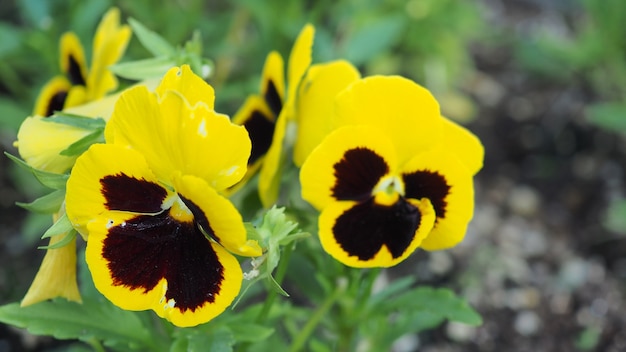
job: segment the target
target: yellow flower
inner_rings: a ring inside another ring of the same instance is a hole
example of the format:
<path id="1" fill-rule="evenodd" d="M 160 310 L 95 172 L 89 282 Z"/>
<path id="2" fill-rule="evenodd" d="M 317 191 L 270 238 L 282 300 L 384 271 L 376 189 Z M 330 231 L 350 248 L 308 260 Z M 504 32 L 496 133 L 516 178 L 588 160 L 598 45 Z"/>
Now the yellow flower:
<path id="1" fill-rule="evenodd" d="M 440 116 L 438 104 L 427 90 L 404 78 L 375 76 L 355 81 L 335 97 L 330 127 L 331 133 L 311 152 L 301 168 L 302 197 L 322 212 L 319 221 L 319 236 L 325 250 L 344 264 L 357 267 L 385 267 L 394 265 L 403 260 L 419 246 L 431 250 L 451 247 L 462 239 L 473 213 L 473 174 L 482 166 L 482 144 L 467 131 Z"/>
<path id="2" fill-rule="evenodd" d="M 21 307 L 28 306 L 49 299 L 58 297 L 62 297 L 72 301 L 81 302 L 81 298 L 76 279 L 76 239 L 74 238 L 70 243 L 62 247 L 55 249 L 48 249 L 45 255 L 41 265 L 29 289 L 21 303 Z M 64 233 L 50 237 L 49 245 L 51 246 L 62 240 L 67 235 Z M 61 214 L 54 215 L 54 221 L 56 221 Z"/>
<path id="3" fill-rule="evenodd" d="M 34 111 L 34 115 L 43 116 L 50 116 L 56 111 L 60 111 L 66 108 L 76 106 L 102 98 L 107 93 L 117 88 L 118 82 L 114 75 L 107 68 L 118 61 L 123 54 L 130 39 L 131 31 L 129 26 L 119 24 L 120 14 L 118 8 L 111 8 L 104 16 L 97 29 L 94 37 L 91 66 L 87 69 L 85 56 L 83 48 L 77 36 L 72 32 L 68 32 L 63 35 L 60 42 L 60 65 L 63 75 L 56 76 L 44 86 L 37 100 Z"/>
<path id="4" fill-rule="evenodd" d="M 192 326 L 206 322 L 221 313 L 238 294 L 243 276 L 238 261 L 233 255 L 260 256 L 261 250 L 256 242 L 247 240 L 241 216 L 229 200 L 217 193 L 237 183 L 245 175 L 251 144 L 244 128 L 231 123 L 227 116 L 216 113 L 213 109 L 214 91 L 201 78 L 193 74 L 188 66 L 169 70 L 154 94 L 142 85 L 123 92 L 105 131 L 106 144 L 96 144 L 78 158 L 67 184 L 67 214 L 74 227 L 87 237 L 86 260 L 97 289 L 115 304 L 124 309 L 139 310 L 151 309 L 177 326 Z"/>
<path id="5" fill-rule="evenodd" d="M 248 163 L 248 171 L 242 182 L 229 192 L 235 191 L 246 182 L 260 169 L 259 184 L 259 195 L 264 206 L 269 208 L 278 198 L 280 179 L 279 175 L 282 162 L 283 146 L 288 120 L 293 119 L 296 94 L 300 80 L 305 73 L 311 62 L 311 54 L 314 32 L 314 26 L 306 25 L 302 30 L 295 42 L 290 55 L 287 76 L 287 89 L 285 87 L 283 58 L 276 52 L 271 52 L 268 56 L 264 65 L 260 91 L 261 95 L 253 95 L 249 97 L 233 119 L 234 123 L 244 126 L 249 133 L 252 143 L 252 150 Z"/>

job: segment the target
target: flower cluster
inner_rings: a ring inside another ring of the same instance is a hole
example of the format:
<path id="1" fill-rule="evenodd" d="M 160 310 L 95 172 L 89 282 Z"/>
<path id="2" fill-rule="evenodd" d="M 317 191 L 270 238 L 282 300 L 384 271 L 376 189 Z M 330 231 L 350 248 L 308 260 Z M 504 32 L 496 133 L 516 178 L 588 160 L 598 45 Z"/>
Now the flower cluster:
<path id="1" fill-rule="evenodd" d="M 398 264 L 418 248 L 437 250 L 452 247 L 462 240 L 473 213 L 473 176 L 482 168 L 483 146 L 473 134 L 440 114 L 439 105 L 427 89 L 399 75 L 362 77 L 355 67 L 343 60 L 311 65 L 314 27 L 307 24 L 296 39 L 285 70 L 283 58 L 276 52 L 269 53 L 262 72 L 260 94 L 250 96 L 231 120 L 214 110 L 214 89 L 187 65 L 169 68 L 156 87 L 142 83 L 105 98 L 118 85 L 108 66 L 119 60 L 130 37 L 130 29 L 119 25 L 119 12 L 111 9 L 96 31 L 92 66 L 87 70 L 83 51 L 75 35 L 67 34 L 61 39 L 61 66 L 65 77 L 55 78 L 44 88 L 33 117 L 26 119 L 18 135 L 19 154 L 33 169 L 62 175 L 70 169 L 62 204 L 54 212 L 58 223 L 66 223 L 86 240 L 86 261 L 96 288 L 115 305 L 127 310 L 152 310 L 175 325 L 185 327 L 205 323 L 223 312 L 239 294 L 244 276 L 238 257 L 271 257 L 270 271 L 276 267 L 279 240 L 275 238 L 270 249 L 251 235 L 231 197 L 253 187 L 258 173 L 258 196 L 265 210 L 276 204 L 291 206 L 289 190 L 301 189 L 301 198 L 316 209 L 300 202 L 300 210 L 319 213 L 317 230 L 322 248 L 339 262 L 351 267 L 388 267 Z M 54 282 L 37 277 L 23 305 L 58 296 L 80 301 L 75 281 L 76 243 L 73 238 L 68 246 L 51 249 L 58 259 L 44 259 L 41 275 L 67 278 Z M 100 129 L 86 129 L 74 115 L 103 118 Z M 299 178 L 280 177 L 299 168 Z M 47 284 L 61 289 L 45 295 Z M 55 236 L 50 244 L 58 243 L 64 235 Z M 59 120 L 59 110 L 71 116 Z M 50 262 L 63 264 L 49 271 Z M 281 234 L 283 239 L 295 225 Z"/>

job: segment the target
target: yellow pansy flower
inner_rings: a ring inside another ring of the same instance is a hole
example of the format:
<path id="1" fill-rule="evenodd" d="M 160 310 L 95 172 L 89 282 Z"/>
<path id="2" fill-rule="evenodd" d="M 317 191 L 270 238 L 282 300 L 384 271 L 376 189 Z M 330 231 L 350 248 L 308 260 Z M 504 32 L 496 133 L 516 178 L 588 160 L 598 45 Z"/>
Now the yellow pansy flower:
<path id="1" fill-rule="evenodd" d="M 86 260 L 97 289 L 117 306 L 130 310 L 151 309 L 177 326 L 192 326 L 206 322 L 221 313 L 238 294 L 243 276 L 238 261 L 233 255 L 260 256 L 262 251 L 256 242 L 247 240 L 241 216 L 231 202 L 218 193 L 242 180 L 252 145 L 244 128 L 231 123 L 228 117 L 213 111 L 214 92 L 212 88 L 186 66 L 169 70 L 154 93 L 142 86 L 126 90 L 120 97 L 105 130 L 106 144 L 96 144 L 78 158 L 67 184 L 66 205 L 68 217 L 76 229 L 87 237 Z"/>
<path id="2" fill-rule="evenodd" d="M 261 83 L 261 95 L 253 95 L 248 98 L 242 107 L 233 118 L 234 123 L 244 126 L 248 132 L 252 141 L 252 150 L 248 165 L 248 172 L 241 183 L 230 191 L 235 191 L 255 174 L 260 168 L 259 185 L 259 194 L 264 207 L 270 207 L 278 197 L 280 180 L 279 175 L 282 162 L 283 146 L 288 120 L 293 119 L 296 94 L 300 81 L 311 63 L 311 55 L 314 33 L 314 26 L 306 25 L 299 34 L 290 53 L 287 75 L 287 85 L 285 84 L 283 58 L 276 52 L 271 52 L 265 62 Z"/>
<path id="3" fill-rule="evenodd" d="M 385 267 L 394 265 L 403 260 L 419 246 L 430 250 L 452 247 L 464 237 L 467 225 L 473 214 L 473 174 L 482 166 L 482 144 L 467 131 L 440 116 L 438 104 L 428 91 L 409 80 L 399 77 L 374 76 L 355 81 L 335 97 L 329 135 L 311 151 L 301 169 L 302 197 L 322 212 L 319 221 L 319 236 L 324 249 L 339 261 L 354 267 Z"/>

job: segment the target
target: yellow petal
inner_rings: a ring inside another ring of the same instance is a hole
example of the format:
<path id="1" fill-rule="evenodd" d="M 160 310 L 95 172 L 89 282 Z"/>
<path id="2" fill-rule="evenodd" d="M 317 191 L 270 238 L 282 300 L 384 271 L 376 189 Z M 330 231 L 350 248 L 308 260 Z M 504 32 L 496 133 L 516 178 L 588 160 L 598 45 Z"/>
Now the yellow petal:
<path id="1" fill-rule="evenodd" d="M 325 251 L 343 264 L 354 267 L 390 267 L 406 259 L 420 244 L 423 239 L 427 236 L 433 225 L 435 217 L 434 211 L 429 201 L 425 199 L 420 201 L 412 200 L 401 200 L 395 204 L 388 206 L 376 205 L 372 199 L 362 203 L 345 201 L 332 203 L 322 210 L 319 220 L 319 234 L 321 243 Z"/>
<path id="2" fill-rule="evenodd" d="M 80 85 L 85 86 L 87 79 L 87 68 L 84 51 L 83 47 L 75 33 L 71 32 L 67 32 L 62 35 L 60 42 L 60 63 L 61 71 L 66 74 L 72 85 Z"/>
<path id="3" fill-rule="evenodd" d="M 425 249 L 430 250 L 444 249 L 454 246 L 464 238 L 468 224 L 473 215 L 474 199 L 472 175 L 456 156 L 440 149 L 435 149 L 418 155 L 406 164 L 402 171 L 406 197 L 414 199 L 428 198 L 433 205 L 437 218 L 433 229 L 423 242 L 421 246 Z"/>
<path id="4" fill-rule="evenodd" d="M 187 175 L 174 179 L 174 187 L 181 197 L 184 197 L 195 204 L 207 219 L 206 224 L 201 223 L 207 233 L 229 251 L 232 253 L 243 256 L 261 256 L 262 250 L 256 241 L 248 240 L 241 215 L 231 202 L 226 198 L 220 195 L 213 189 L 206 184 L 203 180 L 193 176 Z"/>
<path id="5" fill-rule="evenodd" d="M 279 196 L 280 178 L 280 174 L 284 160 L 283 149 L 283 142 L 287 127 L 287 119 L 283 110 L 277 120 L 273 136 L 271 145 L 262 162 L 259 177 L 259 196 L 264 207 L 268 208 L 275 204 Z"/>
<path id="6" fill-rule="evenodd" d="M 319 64 L 311 66 L 300 87 L 296 104 L 297 135 L 294 150 L 294 163 L 299 167 L 303 164 L 305 159 L 331 130 L 331 119 L 333 115 L 336 95 L 351 83 L 357 80 L 360 76 L 358 70 L 347 61 L 341 60 L 323 64 Z"/>
<path id="7" fill-rule="evenodd" d="M 70 83 L 64 76 L 56 76 L 47 83 L 42 89 L 37 99 L 33 113 L 33 115 L 38 115 L 44 117 L 51 116 L 54 112 L 63 110 L 68 93 L 71 87 Z"/>
<path id="8" fill-rule="evenodd" d="M 442 145 L 443 143 L 443 148 L 458 156 L 463 163 L 468 168 L 472 175 L 474 175 L 483 167 L 484 152 L 484 148 L 480 140 L 468 130 L 462 126 L 444 117 L 443 121 L 444 131 Z"/>
<path id="9" fill-rule="evenodd" d="M 76 159 L 76 155 L 71 157 L 59 155 L 61 151 L 65 150 L 68 146 L 86 136 L 90 131 L 67 125 L 45 121 L 45 118 L 37 116 L 26 118 L 20 127 L 17 137 L 18 138 L 17 145 L 20 156 L 31 166 L 37 169 L 43 170 L 55 173 L 62 173 L 70 169 Z"/>
<path id="10" fill-rule="evenodd" d="M 439 105 L 430 92 L 412 81 L 398 76 L 373 76 L 358 80 L 337 96 L 336 115 L 334 127 L 365 124 L 377 127 L 393 141 L 397 151 L 400 165 L 423 150 L 432 148 L 440 142 L 442 134 L 442 118 L 439 111 Z"/>
<path id="11" fill-rule="evenodd" d="M 219 192 L 237 183 L 245 174 L 247 161 L 250 154 L 251 145 L 245 128 L 232 124 L 227 116 L 219 114 L 208 108 L 205 104 L 199 103 L 192 108 L 181 95 L 174 91 L 168 91 L 157 103 L 157 98 L 144 87 L 137 87 L 124 92 L 118 101 L 114 113 L 105 130 L 105 137 L 108 143 L 114 143 L 134 148 L 143 154 L 154 172 L 163 180 L 171 180 L 175 172 L 201 177 Z"/>
<path id="12" fill-rule="evenodd" d="M 374 188 L 383 177 L 395 173 L 397 162 L 396 153 L 392 141 L 378 130 L 369 126 L 346 126 L 331 132 L 310 155 L 304 163 L 300 172 L 300 179 L 302 187 L 302 198 L 319 210 L 338 200 L 364 200 L 373 195 Z"/>
<path id="13" fill-rule="evenodd" d="M 263 98 L 267 105 L 271 109 L 274 118 L 279 115 L 282 108 L 285 97 L 284 65 L 282 57 L 277 52 L 273 51 L 267 56 L 263 69 L 260 91 Z"/>
<path id="14" fill-rule="evenodd" d="M 39 302 L 58 297 L 63 297 L 70 301 L 81 302 L 81 298 L 78 288 L 76 277 L 76 239 L 73 239 L 70 243 L 60 248 L 47 250 L 40 267 L 27 293 L 21 303 L 22 308 Z M 60 234 L 50 238 L 49 245 L 57 243 L 64 238 L 66 234 Z"/>
<path id="15" fill-rule="evenodd" d="M 307 24 L 302 29 L 295 42 L 291 51 L 288 63 L 288 90 L 287 98 L 295 101 L 295 96 L 301 79 L 310 65 L 312 58 L 312 51 L 315 29 L 311 24 Z"/>
<path id="16" fill-rule="evenodd" d="M 175 67 L 170 69 L 165 75 L 156 90 L 157 95 L 162 96 L 168 91 L 176 91 L 182 95 L 192 108 L 199 103 L 206 105 L 210 109 L 214 109 L 214 102 L 215 98 L 214 89 L 200 77 L 193 73 L 188 65 L 183 65 L 180 67 Z"/>
<path id="17" fill-rule="evenodd" d="M 145 184 L 159 184 L 158 180 L 151 171 L 142 155 L 136 151 L 122 146 L 107 144 L 94 144 L 78 158 L 67 183 L 66 194 L 66 210 L 68 217 L 75 229 L 85 236 L 89 236 L 88 223 L 95 221 L 96 217 L 108 216 L 107 214 L 114 211 L 120 211 L 119 207 L 115 207 L 105 198 L 107 177 L 121 175 L 141 181 Z M 138 210 L 136 204 L 142 204 L 139 208 L 152 207 L 144 212 L 155 212 L 160 210 L 160 198 L 152 195 L 148 186 L 142 188 L 129 186 L 124 187 L 124 183 L 117 186 L 122 188 L 117 198 L 129 197 L 125 201 L 130 210 Z M 132 199 L 133 192 L 144 192 L 136 200 Z M 152 204 L 149 199 L 156 199 L 156 204 Z"/>

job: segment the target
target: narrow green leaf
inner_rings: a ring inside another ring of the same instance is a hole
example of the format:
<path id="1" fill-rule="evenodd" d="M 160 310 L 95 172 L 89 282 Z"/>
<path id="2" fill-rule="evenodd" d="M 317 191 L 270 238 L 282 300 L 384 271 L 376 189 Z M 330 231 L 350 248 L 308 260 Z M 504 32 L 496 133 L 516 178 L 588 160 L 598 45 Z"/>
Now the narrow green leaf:
<path id="1" fill-rule="evenodd" d="M 604 103 L 602 104 L 596 104 L 587 108 L 586 114 L 589 121 L 597 126 L 613 132 L 616 132 L 626 134 L 626 104 L 620 103 Z"/>
<path id="2" fill-rule="evenodd" d="M 0 321 L 4 323 L 27 329 L 31 334 L 52 336 L 57 339 L 79 339 L 86 342 L 94 339 L 103 341 L 105 346 L 116 347 L 122 349 L 151 350 L 159 350 L 157 343 L 143 325 L 135 313 L 122 310 L 105 301 L 86 301 L 81 304 L 60 299 L 42 302 L 26 307 L 21 307 L 16 303 L 0 306 Z"/>
<path id="3" fill-rule="evenodd" d="M 372 307 L 376 307 L 380 303 L 390 298 L 390 296 L 398 294 L 402 291 L 409 288 L 415 282 L 415 278 L 411 277 L 407 277 L 400 279 L 393 282 L 383 289 L 375 294 L 371 296 L 367 304 Z"/>
<path id="4" fill-rule="evenodd" d="M 32 167 L 18 157 L 12 155 L 5 151 L 5 155 L 19 166 L 31 172 L 40 183 L 49 188 L 59 190 L 64 189 L 68 178 L 69 178 L 69 174 L 60 174 L 52 173 L 45 171 L 39 170 Z"/>
<path id="5" fill-rule="evenodd" d="M 136 80 L 143 80 L 157 77 L 161 77 L 172 67 L 177 65 L 176 61 L 172 57 L 166 56 L 152 58 L 115 64 L 116 65 L 109 66 L 109 70 L 119 76 L 127 79 Z"/>
<path id="6" fill-rule="evenodd" d="M 88 149 L 92 144 L 101 143 L 105 143 L 104 136 L 104 128 L 100 128 L 85 136 L 79 140 L 73 143 L 65 149 L 58 154 L 65 156 L 76 156 L 80 155 Z"/>
<path id="7" fill-rule="evenodd" d="M 68 244 L 73 240 L 76 238 L 77 232 L 77 231 L 72 229 L 65 235 L 61 241 L 55 243 L 55 244 L 44 246 L 40 246 L 36 248 L 41 249 L 46 249 L 44 250 L 51 249 L 57 249 L 62 247 Z"/>
<path id="8" fill-rule="evenodd" d="M 132 28 L 134 33 L 144 47 L 156 57 L 161 56 L 172 56 L 176 54 L 176 49 L 162 37 L 160 35 L 144 26 L 143 24 L 133 18 L 129 18 L 128 21 Z"/>
<path id="9" fill-rule="evenodd" d="M 68 218 L 66 214 L 64 214 L 42 235 L 41 239 L 47 238 L 67 232 L 73 229 L 72 225 Z"/>
<path id="10" fill-rule="evenodd" d="M 37 199 L 30 203 L 26 203 L 16 202 L 17 205 L 27 210 L 39 213 L 50 214 L 58 212 L 64 199 L 65 193 L 63 190 L 56 190 L 52 192 Z"/>
<path id="11" fill-rule="evenodd" d="M 42 120 L 47 122 L 63 124 L 84 129 L 89 130 L 103 129 L 107 123 L 103 118 L 99 117 L 96 118 L 62 112 L 58 112 L 53 115 Z"/>

